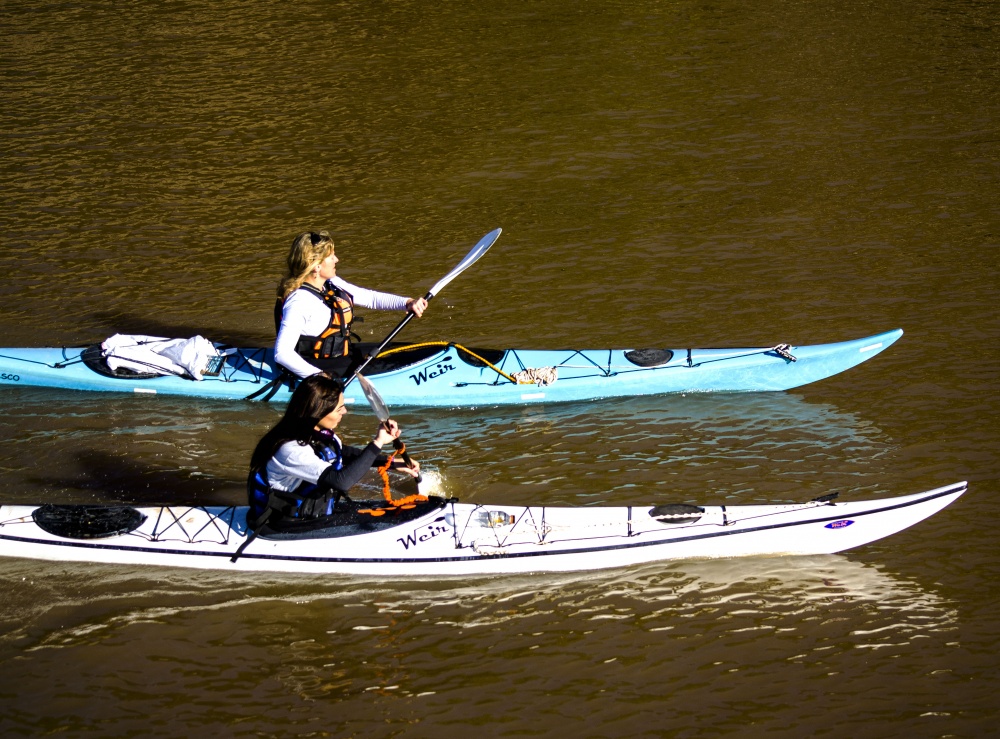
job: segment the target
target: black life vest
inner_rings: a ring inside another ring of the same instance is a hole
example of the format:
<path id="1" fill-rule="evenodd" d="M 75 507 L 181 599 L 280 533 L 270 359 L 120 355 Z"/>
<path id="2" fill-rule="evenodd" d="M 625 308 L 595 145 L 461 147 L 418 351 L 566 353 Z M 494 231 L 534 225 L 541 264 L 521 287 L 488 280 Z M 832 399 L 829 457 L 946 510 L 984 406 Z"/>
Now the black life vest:
<path id="1" fill-rule="evenodd" d="M 261 470 L 251 470 L 247 482 L 248 500 L 250 508 L 247 514 L 247 522 L 250 529 L 255 529 L 269 519 L 273 521 L 277 518 L 303 520 L 330 515 L 340 495 L 329 488 L 321 487 L 316 483 L 304 481 L 292 491 L 283 491 L 272 488 L 267 478 L 266 465 Z M 343 468 L 342 448 L 339 439 L 333 434 L 314 434 L 309 443 L 318 457 L 332 464 L 337 471 Z"/>
<path id="2" fill-rule="evenodd" d="M 354 318 L 353 311 L 353 299 L 349 293 L 333 285 L 332 281 L 327 281 L 321 291 L 310 284 L 304 284 L 300 287 L 324 302 L 331 312 L 330 322 L 327 328 L 317 336 L 301 336 L 296 345 L 296 352 L 306 360 L 324 360 L 349 355 L 351 329 Z M 276 332 L 280 329 L 284 300 L 279 298 L 275 306 L 275 318 Z"/>

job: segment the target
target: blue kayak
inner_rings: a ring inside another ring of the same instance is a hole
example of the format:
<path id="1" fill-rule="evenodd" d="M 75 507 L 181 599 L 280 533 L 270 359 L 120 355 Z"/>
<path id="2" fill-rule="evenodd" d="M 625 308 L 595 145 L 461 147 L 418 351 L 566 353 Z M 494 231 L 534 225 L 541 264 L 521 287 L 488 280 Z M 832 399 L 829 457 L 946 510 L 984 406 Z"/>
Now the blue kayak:
<path id="1" fill-rule="evenodd" d="M 390 346 L 364 370 L 388 406 L 424 406 L 457 407 L 532 404 L 672 393 L 781 391 L 812 383 L 844 371 L 877 355 L 904 334 L 899 329 L 864 338 L 837 343 L 797 346 L 782 343 L 771 347 L 712 349 L 564 350 L 470 349 L 454 343 L 442 342 Z M 98 345 L 88 347 L 0 349 L 0 384 L 96 391 L 177 395 L 218 399 L 287 401 L 290 393 L 289 381 L 276 373 L 272 348 L 230 349 L 222 364 L 201 380 L 178 376 L 154 376 L 109 369 Z M 359 383 L 352 383 L 347 390 L 347 403 L 366 403 Z"/>

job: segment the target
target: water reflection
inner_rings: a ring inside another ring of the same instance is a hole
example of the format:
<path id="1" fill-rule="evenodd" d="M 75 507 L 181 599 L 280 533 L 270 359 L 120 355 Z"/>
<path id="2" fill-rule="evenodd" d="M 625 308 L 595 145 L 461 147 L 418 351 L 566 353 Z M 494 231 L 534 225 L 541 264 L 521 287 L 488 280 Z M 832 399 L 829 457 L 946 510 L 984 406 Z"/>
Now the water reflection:
<path id="1" fill-rule="evenodd" d="M 530 634 L 535 630 L 594 631 L 607 622 L 621 622 L 633 633 L 669 632 L 678 639 L 698 637 L 697 617 L 710 614 L 716 635 L 812 629 L 820 622 L 842 624 L 833 630 L 858 649 L 894 645 L 954 626 L 957 610 L 936 592 L 882 566 L 855 561 L 839 554 L 805 557 L 732 559 L 659 564 L 595 573 L 529 575 L 484 579 L 392 580 L 212 572 L 12 561 L 0 577 L 9 598 L 2 610 L 2 640 L 8 649 L 56 649 L 94 645 L 141 624 L 169 624 L 179 619 L 207 624 L 239 623 L 265 640 L 336 634 L 388 644 L 415 631 L 445 629 L 454 634 L 501 629 L 506 634 Z M 284 636 L 268 635 L 269 623 L 281 624 Z M 323 652 L 329 645 L 308 647 Z"/>
<path id="2" fill-rule="evenodd" d="M 262 690 L 281 712 L 261 711 L 253 720 L 254 732 L 279 735 L 309 734 L 319 725 L 332 734 L 384 732 L 386 721 L 474 722 L 488 714 L 492 730 L 525 733 L 542 717 L 553 734 L 558 716 L 579 714 L 581 700 L 607 693 L 616 699 L 600 702 L 602 722 L 628 722 L 633 701 L 672 715 L 719 692 L 725 704 L 773 693 L 799 695 L 803 680 L 825 682 L 839 673 L 857 691 L 879 690 L 898 655 L 946 666 L 958 618 L 957 608 L 933 589 L 887 568 L 836 556 L 691 562 L 594 574 L 526 576 L 472 580 L 402 581 L 260 575 L 10 562 L 0 578 L 8 599 L 0 611 L 0 649 L 9 683 L 20 686 L 8 708 L 26 724 L 39 726 L 26 699 L 58 702 L 91 688 L 128 697 L 128 704 L 169 716 L 196 695 L 211 709 L 212 720 L 232 728 L 240 710 Z M 138 731 L 141 721 L 133 710 L 101 719 L 117 733 Z M 736 726 L 740 716 L 713 717 L 714 725 Z"/>
<path id="3" fill-rule="evenodd" d="M 660 396 L 531 407 L 512 412 L 508 409 L 425 410 L 412 416 L 399 413 L 412 447 L 441 468 L 448 492 L 469 500 L 516 499 L 528 503 L 533 495 L 553 504 L 626 503 L 650 495 L 668 495 L 706 503 L 706 497 L 737 497 L 743 502 L 757 501 L 802 500 L 835 488 L 856 490 L 877 486 L 872 462 L 893 448 L 893 442 L 871 421 L 829 403 L 813 403 L 791 393 L 765 394 Z"/>
<path id="4" fill-rule="evenodd" d="M 606 437 L 610 435 L 628 441 L 631 434 L 669 438 L 672 429 L 679 427 L 692 431 L 702 430 L 717 437 L 754 436 L 791 429 L 812 436 L 821 447 L 848 444 L 868 445 L 881 436 L 880 430 L 871 422 L 828 403 L 810 402 L 792 393 L 755 393 L 751 394 L 705 394 L 644 396 L 632 398 L 614 398 L 578 403 L 563 403 L 519 408 L 422 409 L 416 413 L 398 408 L 396 415 L 407 420 L 410 435 L 419 438 L 424 446 L 445 449 L 462 445 L 472 436 L 532 438 L 557 430 L 565 438 Z"/>
<path id="5" fill-rule="evenodd" d="M 726 499 L 750 502 L 802 501 L 835 488 L 867 492 L 878 484 L 874 461 L 894 446 L 873 422 L 829 403 L 815 403 L 789 393 L 768 394 L 661 396 L 511 409 L 395 409 L 412 453 L 445 478 L 445 492 L 467 500 L 574 505 L 632 503 L 656 495 L 704 503 Z M 110 396 L 41 389 L 12 389 L 0 395 L 0 432 L 5 438 L 0 457 L 11 482 L 8 502 L 120 500 L 139 503 L 231 503 L 240 501 L 248 456 L 257 440 L 283 410 L 283 406 L 156 397 Z M 374 419 L 367 407 L 355 407 L 341 426 L 344 440 L 361 444 L 371 432 Z"/>
<path id="6" fill-rule="evenodd" d="M 8 491 L 5 502 L 82 502 L 125 501 L 144 504 L 193 502 L 226 504 L 238 501 L 244 493 L 246 461 L 255 441 L 277 417 L 279 409 L 256 405 L 197 401 L 179 402 L 156 397 L 104 396 L 66 391 L 42 392 L 17 389 L 13 392 L 0 394 L 0 433 L 6 439 L 0 454 L 0 463 L 7 469 Z"/>

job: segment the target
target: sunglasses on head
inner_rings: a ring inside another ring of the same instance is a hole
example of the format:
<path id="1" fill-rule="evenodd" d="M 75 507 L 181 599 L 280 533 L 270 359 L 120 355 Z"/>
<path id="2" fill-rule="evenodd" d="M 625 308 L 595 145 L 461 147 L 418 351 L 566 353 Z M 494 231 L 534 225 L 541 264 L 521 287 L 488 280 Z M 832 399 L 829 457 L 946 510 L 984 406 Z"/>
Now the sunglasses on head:
<path id="1" fill-rule="evenodd" d="M 310 235 L 311 245 L 316 246 L 326 240 L 328 238 L 323 234 L 314 232 L 310 232 L 309 237 Z"/>

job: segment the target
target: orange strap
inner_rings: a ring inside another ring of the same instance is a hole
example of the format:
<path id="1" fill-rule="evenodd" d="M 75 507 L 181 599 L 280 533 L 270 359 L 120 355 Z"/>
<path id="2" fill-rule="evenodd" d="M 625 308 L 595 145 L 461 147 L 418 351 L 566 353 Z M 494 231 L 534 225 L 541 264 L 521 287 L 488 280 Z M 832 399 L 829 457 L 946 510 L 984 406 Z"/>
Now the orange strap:
<path id="1" fill-rule="evenodd" d="M 386 511 L 397 509 L 413 509 L 416 503 L 428 501 L 427 497 L 420 494 L 411 495 L 398 499 L 393 499 L 390 487 L 388 472 L 396 455 L 405 452 L 405 445 L 401 445 L 399 449 L 394 450 L 389 456 L 386 463 L 376 469 L 383 482 L 383 497 L 390 506 L 380 509 L 364 509 L 357 512 L 377 516 L 384 515 Z"/>

